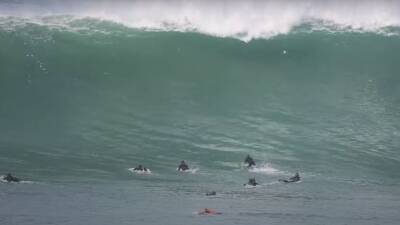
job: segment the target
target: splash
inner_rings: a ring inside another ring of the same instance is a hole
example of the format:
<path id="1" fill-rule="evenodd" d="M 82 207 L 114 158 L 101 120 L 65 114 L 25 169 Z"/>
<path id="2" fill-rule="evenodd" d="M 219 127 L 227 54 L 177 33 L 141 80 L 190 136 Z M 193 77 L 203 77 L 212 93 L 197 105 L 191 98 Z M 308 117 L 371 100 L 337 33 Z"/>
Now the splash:
<path id="1" fill-rule="evenodd" d="M 249 169 L 249 172 L 259 173 L 266 174 L 282 174 L 283 172 L 277 169 L 272 167 L 269 163 L 266 163 L 259 166 L 253 167 Z"/>
<path id="2" fill-rule="evenodd" d="M 400 26 L 400 1 L 368 1 L 360 3 L 360 1 L 319 1 L 315 0 L 289 1 L 202 1 L 198 0 L 190 1 L 70 1 L 56 1 L 52 0 L 22 1 L 8 1 L 0 4 L 0 16 L 21 17 L 43 22 L 43 17 L 66 15 L 72 16 L 76 19 L 89 18 L 110 21 L 134 28 L 149 30 L 168 31 L 197 32 L 220 37 L 232 37 L 246 41 L 262 38 L 270 38 L 278 35 L 290 33 L 298 27 L 310 23 L 314 29 L 345 30 L 368 32 L 387 33 L 391 28 Z"/>
<path id="3" fill-rule="evenodd" d="M 198 168 L 194 168 L 188 169 L 184 171 L 179 171 L 177 167 L 176 169 L 178 171 L 184 173 L 189 173 L 193 174 L 198 173 L 196 172 L 200 169 Z"/>
<path id="4" fill-rule="evenodd" d="M 148 169 L 145 171 L 139 171 L 134 169 L 136 168 L 129 168 L 128 170 L 132 172 L 133 173 L 147 175 L 152 174 L 151 170 L 149 169 Z"/>

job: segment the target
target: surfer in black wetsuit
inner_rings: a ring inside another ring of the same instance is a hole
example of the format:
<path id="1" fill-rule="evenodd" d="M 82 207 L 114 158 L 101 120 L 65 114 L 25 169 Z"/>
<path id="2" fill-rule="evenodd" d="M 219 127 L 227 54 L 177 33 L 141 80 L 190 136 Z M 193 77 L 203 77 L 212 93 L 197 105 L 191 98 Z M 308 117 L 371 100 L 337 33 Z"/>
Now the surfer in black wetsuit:
<path id="1" fill-rule="evenodd" d="M 295 176 L 294 176 L 288 179 L 291 181 L 294 182 L 300 181 L 300 177 L 298 172 L 296 172 Z"/>
<path id="2" fill-rule="evenodd" d="M 3 179 L 4 180 L 8 182 L 20 182 L 20 179 L 11 175 L 9 172 Z"/>
<path id="3" fill-rule="evenodd" d="M 278 181 L 286 183 L 291 183 L 300 181 L 300 179 L 301 179 L 299 174 L 297 171 L 296 174 L 292 177 L 288 179 L 281 179 Z"/>
<path id="4" fill-rule="evenodd" d="M 216 191 L 210 191 L 206 193 L 206 196 L 215 196 L 216 195 Z"/>
<path id="5" fill-rule="evenodd" d="M 250 178 L 247 184 L 247 185 L 254 186 L 258 185 L 258 183 L 257 183 L 255 178 Z M 244 185 L 246 185 L 245 183 Z"/>
<path id="6" fill-rule="evenodd" d="M 184 171 L 189 170 L 189 167 L 183 159 L 180 164 L 181 165 L 179 165 L 177 170 L 180 171 Z"/>
<path id="7" fill-rule="evenodd" d="M 248 164 L 248 168 L 249 168 L 256 165 L 256 164 L 252 157 L 249 156 L 251 155 L 247 155 L 247 157 L 246 157 L 244 162 Z"/>
<path id="8" fill-rule="evenodd" d="M 134 168 L 134 171 L 141 171 L 146 172 L 149 170 L 141 165 L 138 165 L 138 167 Z"/>
<path id="9" fill-rule="evenodd" d="M 199 215 L 219 215 L 223 213 L 220 212 L 216 212 L 218 211 L 208 208 L 204 208 L 203 210 L 198 212 Z"/>

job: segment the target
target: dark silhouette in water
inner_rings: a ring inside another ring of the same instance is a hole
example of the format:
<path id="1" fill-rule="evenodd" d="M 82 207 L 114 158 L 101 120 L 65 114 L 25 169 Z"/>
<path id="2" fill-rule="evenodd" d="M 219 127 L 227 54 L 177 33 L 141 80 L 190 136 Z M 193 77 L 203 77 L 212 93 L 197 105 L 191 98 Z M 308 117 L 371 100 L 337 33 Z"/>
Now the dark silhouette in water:
<path id="1" fill-rule="evenodd" d="M 248 164 L 248 168 L 249 168 L 256 165 L 256 164 L 252 157 L 249 156 L 251 155 L 247 155 L 247 157 L 246 157 L 244 162 Z"/>
<path id="2" fill-rule="evenodd" d="M 134 168 L 134 171 L 137 171 L 148 172 L 148 169 L 147 168 L 142 166 L 143 165 L 138 165 L 138 167 Z"/>
<path id="3" fill-rule="evenodd" d="M 20 182 L 20 179 L 11 175 L 9 172 L 3 179 L 4 180 L 8 182 Z"/>
<path id="4" fill-rule="evenodd" d="M 189 167 L 183 159 L 178 167 L 178 171 L 184 171 L 189 170 Z"/>
<path id="5" fill-rule="evenodd" d="M 243 184 L 246 185 L 255 186 L 259 184 L 257 183 L 255 178 L 250 178 L 247 184 Z"/>
<path id="6" fill-rule="evenodd" d="M 219 215 L 223 213 L 219 212 L 218 212 L 212 209 L 208 208 L 205 208 L 201 211 L 197 213 L 200 215 Z"/>
<path id="7" fill-rule="evenodd" d="M 207 196 L 215 196 L 216 194 L 216 192 L 214 191 L 209 191 L 211 192 L 207 192 L 206 195 Z"/>
<path id="8" fill-rule="evenodd" d="M 297 182 L 301 180 L 300 176 L 298 172 L 296 172 L 296 174 L 292 177 L 288 179 L 279 179 L 280 182 L 289 183 Z"/>

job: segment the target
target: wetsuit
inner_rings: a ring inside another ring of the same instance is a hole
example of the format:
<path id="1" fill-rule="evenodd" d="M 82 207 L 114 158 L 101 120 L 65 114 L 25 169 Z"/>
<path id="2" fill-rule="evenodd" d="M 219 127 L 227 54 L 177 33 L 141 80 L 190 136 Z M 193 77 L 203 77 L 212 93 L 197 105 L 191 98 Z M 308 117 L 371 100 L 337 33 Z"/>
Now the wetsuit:
<path id="1" fill-rule="evenodd" d="M 289 181 L 292 182 L 296 182 L 300 180 L 300 177 L 298 173 L 296 173 L 296 175 L 290 178 Z"/>
<path id="2" fill-rule="evenodd" d="M 178 170 L 181 171 L 185 171 L 189 169 L 189 167 L 183 160 L 179 166 L 178 165 Z"/>
<path id="3" fill-rule="evenodd" d="M 253 159 L 254 158 L 252 158 L 248 155 L 245 160 L 245 163 L 249 164 L 248 165 L 248 167 L 255 166 L 256 164 Z"/>
<path id="4" fill-rule="evenodd" d="M 253 178 L 249 179 L 249 180 L 247 184 L 248 185 L 254 186 L 258 185 L 258 184 L 255 179 L 256 178 Z"/>
<path id="5" fill-rule="evenodd" d="M 139 167 L 134 168 L 135 171 L 142 171 L 146 172 L 149 170 L 141 165 L 137 166 Z"/>
<path id="6" fill-rule="evenodd" d="M 297 182 L 300 181 L 301 178 L 300 177 L 298 173 L 296 173 L 295 176 L 292 177 L 288 179 L 280 179 L 279 181 L 287 183 Z"/>
<path id="7" fill-rule="evenodd" d="M 212 192 L 208 192 L 207 191 L 206 196 L 211 196 L 216 195 L 216 192 L 214 191 L 210 191 Z"/>
<path id="8" fill-rule="evenodd" d="M 3 179 L 8 182 L 18 182 L 21 180 L 17 178 L 12 176 L 11 174 L 7 174 Z"/>

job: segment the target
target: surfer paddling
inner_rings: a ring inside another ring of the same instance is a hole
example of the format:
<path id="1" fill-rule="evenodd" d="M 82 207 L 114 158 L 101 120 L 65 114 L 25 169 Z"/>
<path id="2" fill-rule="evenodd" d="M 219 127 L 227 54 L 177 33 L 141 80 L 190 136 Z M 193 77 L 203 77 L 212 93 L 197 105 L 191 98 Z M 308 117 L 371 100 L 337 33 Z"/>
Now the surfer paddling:
<path id="1" fill-rule="evenodd" d="M 296 172 L 296 174 L 292 177 L 291 177 L 288 179 L 279 179 L 280 182 L 289 183 L 297 182 L 301 180 L 300 176 L 298 172 Z"/>
<path id="2" fill-rule="evenodd" d="M 139 165 L 132 170 L 134 171 L 145 172 L 149 172 L 149 169 L 145 167 L 141 166 L 143 165 Z"/>
<path id="3" fill-rule="evenodd" d="M 21 180 L 19 178 L 12 176 L 9 172 L 7 175 L 3 177 L 3 180 L 7 182 L 20 182 Z"/>
<path id="4" fill-rule="evenodd" d="M 221 212 L 217 212 L 216 210 L 208 208 L 205 208 L 197 213 L 200 215 L 218 215 L 222 214 Z"/>

